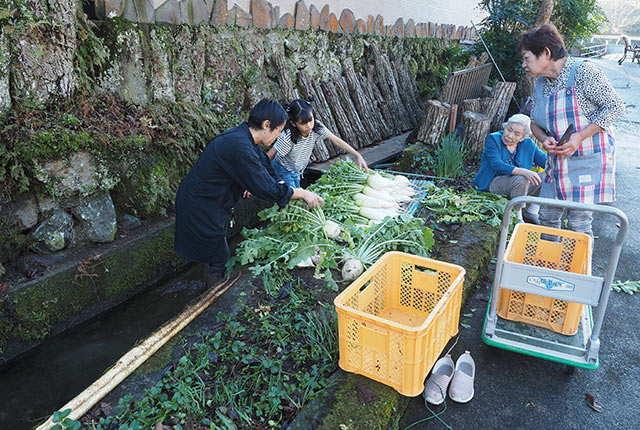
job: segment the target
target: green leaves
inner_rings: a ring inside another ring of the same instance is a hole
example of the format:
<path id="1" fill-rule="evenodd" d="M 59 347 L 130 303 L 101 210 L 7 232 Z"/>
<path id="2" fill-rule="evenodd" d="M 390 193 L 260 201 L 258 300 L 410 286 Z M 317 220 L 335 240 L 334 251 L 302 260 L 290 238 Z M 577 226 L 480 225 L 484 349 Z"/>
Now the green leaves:
<path id="1" fill-rule="evenodd" d="M 502 215 L 506 206 L 507 200 L 503 197 L 489 193 L 479 192 L 472 189 L 461 193 L 456 193 L 453 188 L 439 188 L 431 183 L 425 186 L 427 189 L 427 194 L 423 199 L 421 203 L 431 210 L 437 217 L 437 221 L 447 223 L 481 221 L 493 226 L 497 226 L 501 224 Z"/>
<path id="2" fill-rule="evenodd" d="M 72 419 L 68 418 L 71 412 L 70 408 L 63 411 L 57 411 L 53 413 L 53 423 L 57 425 L 52 426 L 52 430 L 77 430 L 81 428 L 81 423 Z"/>
<path id="3" fill-rule="evenodd" d="M 464 175 L 464 161 L 466 154 L 464 147 L 464 142 L 454 134 L 449 134 L 451 135 L 444 136 L 436 149 L 437 166 L 436 171 L 437 176 L 444 177 L 455 178 Z"/>
<path id="4" fill-rule="evenodd" d="M 618 280 L 613 282 L 612 287 L 613 290 L 619 292 L 623 292 L 631 295 L 635 293 L 640 292 L 640 281 L 627 281 L 623 282 Z"/>

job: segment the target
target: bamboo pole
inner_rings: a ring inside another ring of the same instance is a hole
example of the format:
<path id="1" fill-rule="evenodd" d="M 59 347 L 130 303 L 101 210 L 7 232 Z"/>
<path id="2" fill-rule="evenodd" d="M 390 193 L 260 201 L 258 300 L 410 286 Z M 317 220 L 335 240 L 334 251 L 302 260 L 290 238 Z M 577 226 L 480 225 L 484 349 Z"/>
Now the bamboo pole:
<path id="1" fill-rule="evenodd" d="M 174 336 L 183 329 L 209 306 L 230 288 L 239 279 L 240 273 L 232 281 L 228 278 L 211 289 L 209 293 L 198 302 L 188 308 L 179 316 L 159 329 L 139 345 L 133 348 L 119 359 L 117 363 L 102 376 L 90 386 L 60 409 L 61 410 L 72 409 L 68 419 L 77 420 L 90 410 L 93 406 L 111 391 L 149 358 Z M 36 430 L 49 430 L 54 426 L 52 415 L 47 421 L 39 426 Z"/>

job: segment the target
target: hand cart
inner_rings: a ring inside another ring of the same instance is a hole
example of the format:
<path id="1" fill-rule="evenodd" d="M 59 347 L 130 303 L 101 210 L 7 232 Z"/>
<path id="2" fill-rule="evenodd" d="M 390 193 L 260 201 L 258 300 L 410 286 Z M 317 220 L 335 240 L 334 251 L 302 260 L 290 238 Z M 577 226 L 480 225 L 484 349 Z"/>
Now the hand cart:
<path id="1" fill-rule="evenodd" d="M 513 199 L 506 206 L 502 222 L 493 287 L 483 330 L 483 341 L 492 346 L 582 368 L 595 369 L 599 367 L 599 337 L 623 241 L 628 231 L 628 220 L 623 212 L 613 207 L 525 196 Z M 591 275 L 591 262 L 592 238 L 584 234 L 531 224 L 518 224 L 505 252 L 512 209 L 523 202 L 577 210 L 587 210 L 616 216 L 619 220 L 619 227 L 611 252 L 604 279 Z M 505 318 L 500 316 L 499 303 L 502 310 L 520 312 L 521 318 Z M 504 301 L 513 295 L 519 299 L 505 305 Z M 566 326 L 569 319 L 576 319 L 573 328 Z M 523 243 L 514 237 L 526 232 Z M 558 321 L 565 326 L 553 326 L 554 314 Z M 592 307 L 597 310 L 594 319 L 591 311 Z M 521 252 L 515 249 L 522 245 Z"/>

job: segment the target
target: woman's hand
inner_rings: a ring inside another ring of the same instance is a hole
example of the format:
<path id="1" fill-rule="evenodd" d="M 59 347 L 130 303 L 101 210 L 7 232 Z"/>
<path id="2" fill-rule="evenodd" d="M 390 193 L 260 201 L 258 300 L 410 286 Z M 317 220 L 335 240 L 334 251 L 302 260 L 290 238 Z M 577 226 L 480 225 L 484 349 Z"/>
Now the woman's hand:
<path id="1" fill-rule="evenodd" d="M 512 175 L 518 175 L 522 176 L 526 178 L 530 184 L 536 186 L 541 184 L 541 179 L 539 174 L 533 171 L 523 168 L 516 167 L 512 172 Z"/>
<path id="2" fill-rule="evenodd" d="M 552 151 L 556 148 L 557 143 L 556 139 L 552 136 L 548 136 L 542 141 L 542 145 L 545 151 L 554 154 Z"/>
<path id="3" fill-rule="evenodd" d="M 370 173 L 369 172 L 368 166 L 361 154 L 356 152 L 356 159 L 360 168 L 364 169 L 366 173 Z"/>
<path id="4" fill-rule="evenodd" d="M 247 199 L 251 197 L 251 193 L 247 190 L 244 190 L 242 194 L 242 198 L 245 199 Z"/>
<path id="5" fill-rule="evenodd" d="M 581 144 L 583 140 L 582 136 L 580 132 L 577 132 L 572 134 L 567 142 L 560 146 L 556 146 L 549 152 L 555 155 L 566 157 L 573 155 L 577 150 Z"/>
<path id="6" fill-rule="evenodd" d="M 313 208 L 324 205 L 324 199 L 318 195 L 312 192 L 307 190 L 302 190 L 305 192 L 304 193 L 303 197 L 309 208 Z"/>

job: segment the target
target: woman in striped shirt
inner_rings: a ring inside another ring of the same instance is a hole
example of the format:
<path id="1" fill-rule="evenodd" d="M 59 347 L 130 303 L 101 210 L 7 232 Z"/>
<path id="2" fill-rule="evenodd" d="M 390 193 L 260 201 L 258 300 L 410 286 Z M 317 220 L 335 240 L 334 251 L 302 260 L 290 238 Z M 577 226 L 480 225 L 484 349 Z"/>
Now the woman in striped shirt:
<path id="1" fill-rule="evenodd" d="M 321 122 L 316 120 L 314 111 L 309 101 L 301 99 L 296 99 L 285 108 L 289 118 L 286 129 L 280 134 L 274 145 L 268 152 L 268 156 L 273 160 L 272 164 L 275 170 L 284 180 L 287 184 L 295 188 L 300 187 L 300 178 L 309 162 L 312 151 L 317 142 L 327 139 L 333 144 L 355 157 L 359 166 L 368 172 L 368 167 L 363 157 L 351 146 L 328 130 Z"/>

